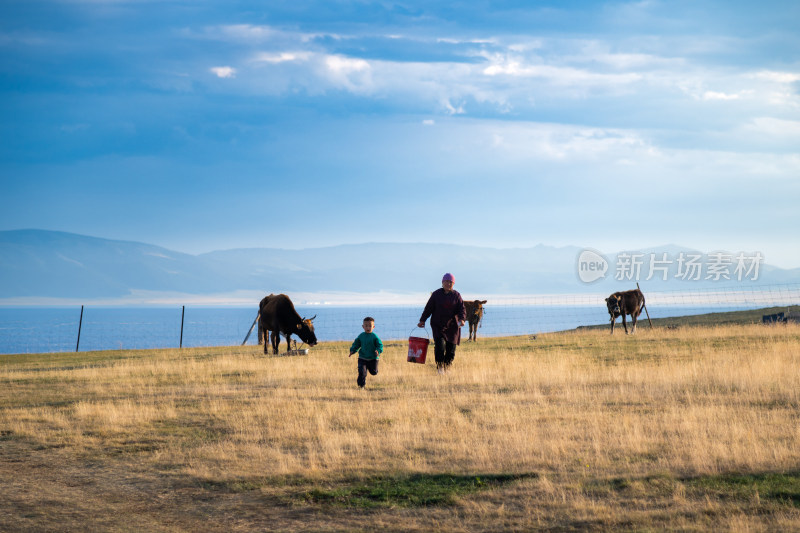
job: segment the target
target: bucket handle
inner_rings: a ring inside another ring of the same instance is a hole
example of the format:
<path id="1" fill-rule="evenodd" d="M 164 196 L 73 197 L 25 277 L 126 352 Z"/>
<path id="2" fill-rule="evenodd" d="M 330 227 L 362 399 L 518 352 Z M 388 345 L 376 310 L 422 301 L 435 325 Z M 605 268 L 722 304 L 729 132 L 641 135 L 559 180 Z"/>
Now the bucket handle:
<path id="1" fill-rule="evenodd" d="M 414 330 L 418 329 L 422 329 L 425 331 L 426 335 L 426 337 L 430 344 L 430 335 L 427 330 L 428 329 L 423 327 L 423 328 L 416 327 L 412 329 L 409 335 L 409 338 L 414 332 Z"/>

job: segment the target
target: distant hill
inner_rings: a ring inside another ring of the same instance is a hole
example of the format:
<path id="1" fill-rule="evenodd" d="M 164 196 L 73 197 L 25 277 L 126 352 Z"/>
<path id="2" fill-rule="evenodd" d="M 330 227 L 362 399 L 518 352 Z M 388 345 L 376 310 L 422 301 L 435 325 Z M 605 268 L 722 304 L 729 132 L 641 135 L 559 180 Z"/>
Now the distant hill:
<path id="1" fill-rule="evenodd" d="M 185 254 L 143 243 L 111 240 L 60 232 L 38 230 L 0 231 L 0 298 L 46 297 L 51 298 L 121 298 L 135 291 L 169 292 L 204 295 L 243 291 L 314 293 L 327 291 L 420 293 L 433 290 L 444 272 L 456 274 L 456 287 L 467 296 L 483 294 L 543 294 L 611 291 L 635 285 L 635 281 L 619 282 L 613 279 L 616 265 L 608 254 L 609 270 L 605 279 L 589 285 L 581 282 L 577 275 L 577 258 L 582 249 L 576 246 L 554 247 L 541 245 L 527 248 L 502 249 L 444 244 L 416 244 L 372 243 L 294 250 L 260 248 L 225 250 L 197 255 Z M 758 284 L 800 282 L 800 269 L 786 270 L 761 264 Z M 646 283 L 650 289 L 713 287 L 712 281 L 682 281 L 674 279 L 674 264 L 668 282 L 652 279 Z M 682 247 L 666 246 L 652 250 L 677 255 Z"/>
<path id="2" fill-rule="evenodd" d="M 234 278 L 240 286 L 264 287 L 266 279 L 288 290 L 334 290 L 356 292 L 383 290 L 399 292 L 423 292 L 436 288 L 444 272 L 455 272 L 458 287 L 478 287 L 484 291 L 494 293 L 510 293 L 551 289 L 562 291 L 574 286 L 577 281 L 571 267 L 578 249 L 573 247 L 557 248 L 543 246 L 515 249 L 500 249 L 442 244 L 402 244 L 369 243 L 300 250 L 254 249 L 227 250 L 203 254 L 197 257 L 216 270 Z"/>
<path id="3" fill-rule="evenodd" d="M 0 231 L 0 297 L 40 296 L 55 297 L 117 297 L 129 294 L 131 289 L 167 291 L 194 292 L 201 288 L 210 292 L 227 289 L 229 285 L 222 280 L 197 257 L 142 243 L 110 240 L 60 232 L 34 230 Z"/>

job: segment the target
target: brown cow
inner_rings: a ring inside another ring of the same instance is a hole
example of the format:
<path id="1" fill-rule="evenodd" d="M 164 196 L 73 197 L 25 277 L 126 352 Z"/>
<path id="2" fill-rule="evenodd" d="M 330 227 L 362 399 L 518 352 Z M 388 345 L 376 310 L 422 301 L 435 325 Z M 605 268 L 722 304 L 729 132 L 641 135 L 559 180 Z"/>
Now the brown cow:
<path id="1" fill-rule="evenodd" d="M 487 303 L 487 300 L 479 301 L 481 300 L 475 300 L 473 301 L 465 301 L 464 303 L 466 310 L 467 319 L 469 324 L 469 336 L 468 340 L 477 341 L 477 328 L 481 325 L 483 314 L 483 304 Z"/>
<path id="2" fill-rule="evenodd" d="M 628 333 L 626 315 L 630 315 L 632 319 L 632 325 L 631 334 L 635 333 L 637 320 L 643 309 L 645 304 L 645 299 L 643 293 L 638 289 L 634 289 L 628 291 L 616 292 L 605 299 L 610 316 L 611 326 L 611 333 L 613 336 L 615 321 L 617 317 L 622 316 L 622 321 L 627 335 Z"/>

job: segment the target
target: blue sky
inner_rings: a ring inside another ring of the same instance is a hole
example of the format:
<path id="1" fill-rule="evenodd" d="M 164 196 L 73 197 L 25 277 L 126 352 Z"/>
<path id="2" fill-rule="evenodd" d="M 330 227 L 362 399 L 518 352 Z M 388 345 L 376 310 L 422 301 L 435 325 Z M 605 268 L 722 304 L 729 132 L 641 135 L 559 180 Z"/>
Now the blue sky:
<path id="1" fill-rule="evenodd" d="M 800 31 L 800 3 L 793 1 L 488 2 L 242 1 L 4 0 L 0 10 L 0 230 L 39 228 L 151 243 L 190 253 L 240 247 L 299 248 L 363 242 L 441 242 L 499 247 L 577 244 L 606 252 L 675 243 L 706 251 L 762 251 L 768 264 L 800 267 Z"/>

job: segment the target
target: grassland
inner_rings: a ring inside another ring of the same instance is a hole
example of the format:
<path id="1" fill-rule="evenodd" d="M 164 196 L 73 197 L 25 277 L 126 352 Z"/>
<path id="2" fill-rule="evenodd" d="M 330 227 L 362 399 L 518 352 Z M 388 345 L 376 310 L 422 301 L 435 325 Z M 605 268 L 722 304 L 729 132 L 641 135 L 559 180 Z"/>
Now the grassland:
<path id="1" fill-rule="evenodd" d="M 673 329 L 688 326 L 714 326 L 762 324 L 762 316 L 782 313 L 786 316 L 800 316 L 800 306 L 780 306 L 748 310 L 706 313 L 694 315 L 660 318 L 656 318 L 649 321 L 644 311 L 640 316 L 637 325 L 647 328 L 651 323 L 653 327 Z M 580 326 L 577 330 L 609 329 L 609 322 L 590 326 Z M 624 331 L 621 318 L 617 318 L 615 329 L 620 327 Z M 632 324 L 630 317 L 627 317 L 629 329 Z"/>
<path id="2" fill-rule="evenodd" d="M 377 377 L 369 376 L 366 391 L 355 387 L 356 365 L 343 343 L 322 343 L 306 357 L 265 356 L 255 347 L 241 347 L 0 356 L 0 531 L 341 531 L 669 530 L 800 531 L 800 325 L 778 325 L 685 326 L 678 329 L 641 327 L 633 337 L 597 330 L 486 340 L 460 346 L 452 372 L 439 377 L 433 365 L 406 364 L 404 343 L 389 344 Z"/>

